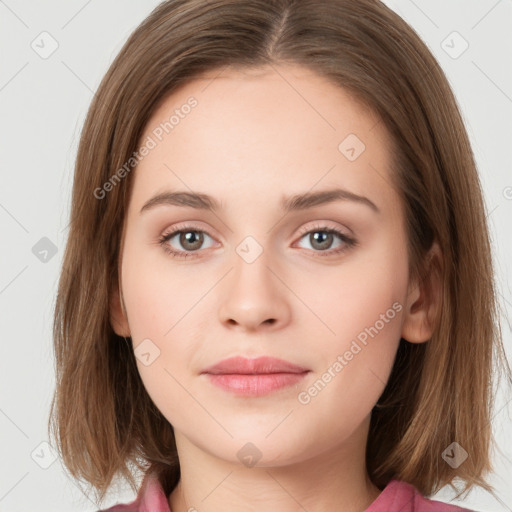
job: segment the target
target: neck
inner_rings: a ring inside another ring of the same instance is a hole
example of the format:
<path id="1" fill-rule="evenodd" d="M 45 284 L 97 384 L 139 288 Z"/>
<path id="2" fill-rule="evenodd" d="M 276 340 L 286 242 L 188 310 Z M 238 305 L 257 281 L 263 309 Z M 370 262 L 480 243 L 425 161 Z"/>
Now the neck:
<path id="1" fill-rule="evenodd" d="M 365 462 L 366 434 L 365 428 L 357 430 L 350 439 L 345 439 L 343 444 L 318 455 L 285 465 L 273 465 L 246 467 L 242 464 L 220 459 L 198 448 L 175 431 L 181 470 L 180 481 L 169 497 L 169 504 L 172 512 L 236 512 L 243 510 L 254 512 L 266 512 L 273 509 L 282 512 L 326 512 L 343 508 L 344 512 L 364 512 L 381 492 L 368 478 Z"/>

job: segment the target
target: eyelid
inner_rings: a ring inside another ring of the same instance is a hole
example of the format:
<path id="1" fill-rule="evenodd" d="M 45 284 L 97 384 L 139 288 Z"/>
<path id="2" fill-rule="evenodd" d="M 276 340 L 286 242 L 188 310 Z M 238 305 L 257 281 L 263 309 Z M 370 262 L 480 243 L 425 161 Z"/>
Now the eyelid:
<path id="1" fill-rule="evenodd" d="M 164 230 L 160 236 L 162 238 L 171 234 L 184 230 L 196 231 L 205 233 L 212 238 L 215 238 L 208 230 L 194 224 L 195 221 L 184 221 Z M 313 225 L 307 223 L 299 229 L 298 236 L 299 239 L 313 230 L 330 229 L 343 232 L 343 229 L 342 229 L 329 223 L 333 221 L 310 221 L 316 223 Z M 350 233 L 342 233 L 349 238 L 354 235 L 352 230 L 347 227 L 343 227 Z"/>
<path id="2" fill-rule="evenodd" d="M 332 221 L 325 221 L 319 220 L 321 221 L 315 220 L 313 226 L 309 223 L 299 229 L 299 236 L 301 237 L 310 232 L 315 230 L 330 229 L 341 232 L 345 236 L 350 238 L 354 235 L 353 231 L 347 227 L 342 228 L 337 225 L 333 224 Z M 348 233 L 345 233 L 344 230 L 348 231 Z"/>
<path id="3" fill-rule="evenodd" d="M 203 232 L 207 234 L 211 237 L 214 238 L 209 232 L 208 230 L 200 226 L 194 224 L 194 221 L 184 221 L 184 222 L 176 224 L 171 227 L 164 230 L 160 236 L 163 237 L 169 235 L 169 234 L 187 230 L 192 231 Z"/>

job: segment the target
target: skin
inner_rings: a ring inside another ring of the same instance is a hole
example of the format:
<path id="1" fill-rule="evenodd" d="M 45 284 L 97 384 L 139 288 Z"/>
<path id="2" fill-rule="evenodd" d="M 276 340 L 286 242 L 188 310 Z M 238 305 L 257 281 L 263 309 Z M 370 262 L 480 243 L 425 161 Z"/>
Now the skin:
<path id="1" fill-rule="evenodd" d="M 365 467 L 365 450 L 371 413 L 389 377 L 401 336 L 413 343 L 427 342 L 434 328 L 428 320 L 438 305 L 438 299 L 409 277 L 405 220 L 400 195 L 392 185 L 391 139 L 380 119 L 344 91 L 306 68 L 286 65 L 242 72 L 230 68 L 187 83 L 161 104 L 146 126 L 142 141 L 192 95 L 199 103 L 142 161 L 136 169 L 124 230 L 121 257 L 121 288 L 112 295 L 111 322 L 118 334 L 132 337 L 134 349 L 147 338 L 161 353 L 148 367 L 137 358 L 138 369 L 149 396 L 174 428 L 182 476 L 168 500 L 173 512 L 185 512 L 191 507 L 203 511 L 336 511 L 342 502 L 344 512 L 363 512 L 381 493 L 370 481 Z M 235 354 L 250 357 L 268 355 L 284 359 L 311 370 L 299 384 L 259 397 L 239 397 L 212 385 L 201 370 Z M 366 327 L 372 326 L 396 302 L 402 308 L 331 380 L 308 404 L 299 403 L 297 395 L 318 380 Z M 344 200 L 284 214 L 279 207 L 283 196 L 337 187 L 368 198 L 378 207 L 379 213 L 360 201 Z M 224 207 L 217 212 L 166 204 L 139 211 L 150 198 L 166 190 L 194 191 L 212 195 Z M 194 251 L 178 234 L 166 244 L 177 251 L 193 253 L 186 258 L 172 258 L 158 242 L 160 236 L 185 223 L 193 226 L 184 231 L 205 232 L 203 243 Z M 350 134 L 355 134 L 367 147 L 356 160 L 350 162 L 337 146 Z M 336 236 L 321 245 L 312 238 L 324 225 L 355 237 L 357 245 L 349 246 Z M 250 264 L 236 252 L 239 245 L 250 234 L 264 252 Z M 254 467 L 246 467 L 236 454 L 248 441 L 257 447 L 262 456 Z M 341 254 L 331 252 L 345 246 Z"/>

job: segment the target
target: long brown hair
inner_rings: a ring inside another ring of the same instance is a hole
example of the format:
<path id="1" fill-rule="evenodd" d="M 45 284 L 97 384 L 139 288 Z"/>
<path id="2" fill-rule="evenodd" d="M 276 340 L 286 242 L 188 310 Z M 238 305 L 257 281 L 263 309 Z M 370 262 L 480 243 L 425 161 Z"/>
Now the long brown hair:
<path id="1" fill-rule="evenodd" d="M 181 476 L 172 426 L 151 401 L 139 376 L 131 344 L 114 333 L 108 317 L 111 292 L 117 286 L 121 236 L 133 175 L 125 166 L 138 147 L 145 125 L 159 103 L 183 84 L 205 72 L 228 66 L 241 69 L 284 63 L 302 64 L 347 90 L 377 113 L 393 138 L 395 159 L 394 179 L 405 205 L 412 275 L 423 275 L 433 270 L 425 265 L 424 256 L 435 240 L 443 252 L 442 281 L 442 309 L 433 337 L 426 343 L 414 344 L 401 340 L 389 382 L 372 413 L 366 461 L 371 481 L 382 490 L 392 477 L 411 483 L 428 496 L 456 478 L 465 482 L 464 491 L 477 484 L 492 492 L 484 477 L 490 469 L 491 415 L 496 391 L 492 385 L 492 365 L 509 370 L 502 345 L 485 208 L 471 147 L 456 101 L 441 68 L 420 38 L 397 14 L 376 0 L 172 0 L 161 3 L 129 38 L 104 77 L 91 104 L 80 138 L 74 177 L 70 226 L 55 308 L 54 337 L 57 383 L 49 421 L 64 463 L 74 477 L 87 480 L 103 498 L 114 477 L 122 474 L 136 490 L 133 471 L 156 472 L 168 495 Z M 442 452 L 455 441 L 468 452 L 468 458 L 456 469 L 443 461 Z M 109 193 L 101 192 L 110 179 Z M 123 179 L 115 172 L 124 167 Z"/>

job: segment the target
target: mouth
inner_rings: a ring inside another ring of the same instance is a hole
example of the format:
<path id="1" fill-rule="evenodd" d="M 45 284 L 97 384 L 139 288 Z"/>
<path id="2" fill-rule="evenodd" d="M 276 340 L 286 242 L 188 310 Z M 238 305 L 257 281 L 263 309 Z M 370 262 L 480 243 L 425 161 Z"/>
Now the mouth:
<path id="1" fill-rule="evenodd" d="M 201 374 L 205 374 L 212 384 L 230 393 L 243 396 L 262 396 L 286 387 L 292 386 L 300 382 L 311 370 L 280 359 L 264 356 L 254 359 L 249 359 L 241 357 L 235 357 L 224 360 L 202 371 Z"/>
<path id="2" fill-rule="evenodd" d="M 267 356 L 262 356 L 257 358 L 251 359 L 239 356 L 235 356 L 221 361 L 203 370 L 201 373 L 216 374 L 247 374 L 245 375 L 255 374 L 290 373 L 297 374 L 309 371 L 307 368 L 297 365 L 285 360 Z"/>

